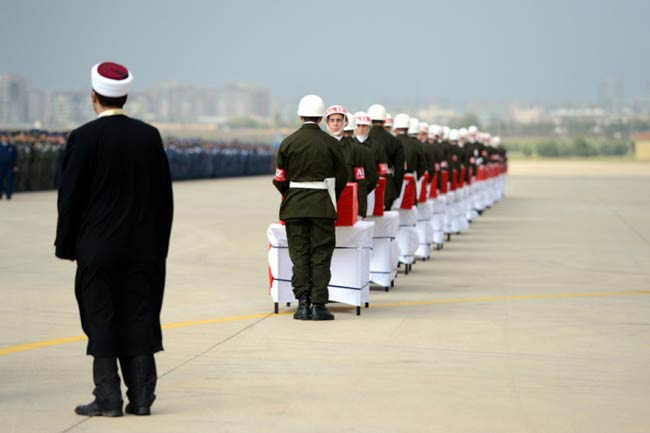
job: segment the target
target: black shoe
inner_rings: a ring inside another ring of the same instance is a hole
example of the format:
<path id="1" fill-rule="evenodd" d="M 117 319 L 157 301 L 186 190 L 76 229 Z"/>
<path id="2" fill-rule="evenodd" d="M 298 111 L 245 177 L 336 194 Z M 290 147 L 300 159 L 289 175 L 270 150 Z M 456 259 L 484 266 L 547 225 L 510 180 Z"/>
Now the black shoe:
<path id="1" fill-rule="evenodd" d="M 293 318 L 297 320 L 312 320 L 311 305 L 311 301 L 308 295 L 304 295 L 300 297 L 298 307 L 294 314 Z"/>
<path id="2" fill-rule="evenodd" d="M 329 312 L 325 304 L 314 304 L 312 310 L 312 315 L 311 320 L 334 320 L 335 316 Z"/>
<path id="3" fill-rule="evenodd" d="M 140 416 L 146 416 L 151 414 L 151 410 L 149 406 L 136 406 L 131 403 L 128 403 L 125 408 L 125 413 Z"/>
<path id="4" fill-rule="evenodd" d="M 75 413 L 79 415 L 93 417 L 91 416 L 123 417 L 122 404 L 120 403 L 119 407 L 113 408 L 105 408 L 101 406 L 95 399 L 94 401 L 88 404 L 84 405 L 80 405 L 75 408 Z"/>

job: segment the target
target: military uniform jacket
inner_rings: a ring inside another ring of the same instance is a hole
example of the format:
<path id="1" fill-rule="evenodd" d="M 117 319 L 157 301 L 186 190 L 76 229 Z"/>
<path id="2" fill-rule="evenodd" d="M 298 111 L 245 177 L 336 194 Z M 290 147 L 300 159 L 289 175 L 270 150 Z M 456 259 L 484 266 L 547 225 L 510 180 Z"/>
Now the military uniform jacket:
<path id="1" fill-rule="evenodd" d="M 383 145 L 386 161 L 388 165 L 388 169 L 393 171 L 393 181 L 394 191 L 397 191 L 397 195 L 401 191 L 404 173 L 404 150 L 402 144 L 392 135 L 379 125 L 373 125 L 369 132 L 369 138 L 377 141 Z"/>
<path id="2" fill-rule="evenodd" d="M 377 165 L 371 148 L 362 143 L 356 138 L 351 138 L 353 153 L 356 158 L 352 181 L 358 183 L 358 195 L 359 215 L 365 218 L 367 209 L 367 197 L 376 187 L 378 179 Z"/>
<path id="3" fill-rule="evenodd" d="M 58 220 L 55 244 L 57 258 L 76 260 L 81 264 L 142 263 L 159 262 L 167 257 L 173 212 L 172 186 L 168 162 L 158 130 L 150 125 L 123 115 L 114 115 L 96 119 L 71 132 L 63 158 L 61 181 L 58 193 Z"/>
<path id="4" fill-rule="evenodd" d="M 422 144 L 423 145 L 427 162 L 427 169 L 429 173 L 429 183 L 431 183 L 435 174 L 439 173 L 440 167 L 440 155 L 438 151 L 436 143 L 431 143 L 427 142 Z"/>
<path id="5" fill-rule="evenodd" d="M 16 166 L 17 158 L 17 150 L 15 146 L 11 144 L 0 144 L 0 168 L 12 168 Z"/>
<path id="6" fill-rule="evenodd" d="M 426 160 L 421 142 L 414 137 L 410 137 L 404 134 L 397 137 L 404 149 L 406 168 L 406 172 L 410 173 L 416 171 L 419 178 L 427 171 Z"/>
<path id="7" fill-rule="evenodd" d="M 337 219 L 337 213 L 332 204 L 327 190 L 316 189 L 290 188 L 290 181 L 301 182 L 322 181 L 327 178 L 336 178 L 336 195 L 337 199 L 345 188 L 348 177 L 345 160 L 338 141 L 320 129 L 316 123 L 305 123 L 301 128 L 283 140 L 278 151 L 276 161 L 276 170 L 273 183 L 283 196 L 279 216 L 281 220 L 293 218 L 318 218 Z"/>

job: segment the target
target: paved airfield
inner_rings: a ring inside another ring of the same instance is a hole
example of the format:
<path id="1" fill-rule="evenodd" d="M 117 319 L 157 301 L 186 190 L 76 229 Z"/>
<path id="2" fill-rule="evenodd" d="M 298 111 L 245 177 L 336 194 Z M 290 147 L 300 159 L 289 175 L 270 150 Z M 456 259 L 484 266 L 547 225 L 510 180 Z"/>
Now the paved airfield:
<path id="1" fill-rule="evenodd" d="M 505 198 L 429 261 L 416 263 L 410 275 L 400 274 L 392 291 L 371 291 L 371 306 L 358 318 L 352 308 L 334 304 L 335 322 L 295 322 L 290 308 L 274 316 L 268 291 L 266 226 L 277 219 L 278 196 L 268 177 L 185 182 L 174 184 L 176 207 L 163 315 L 165 351 L 157 355 L 159 383 L 152 417 L 83 418 L 72 413 L 75 405 L 92 400 L 91 358 L 86 356 L 73 289 L 74 264 L 54 259 L 52 246 L 56 221 L 56 194 L 52 192 L 17 194 L 12 202 L 0 201 L 0 425 L 1 432 L 346 432 L 607 433 L 650 432 L 650 164 L 590 162 L 512 162 Z"/>

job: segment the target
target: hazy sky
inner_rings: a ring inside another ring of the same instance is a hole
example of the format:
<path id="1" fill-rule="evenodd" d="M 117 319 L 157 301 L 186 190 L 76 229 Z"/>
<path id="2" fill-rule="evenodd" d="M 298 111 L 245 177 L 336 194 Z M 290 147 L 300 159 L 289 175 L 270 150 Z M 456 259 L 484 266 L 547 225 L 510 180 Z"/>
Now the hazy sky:
<path id="1" fill-rule="evenodd" d="M 398 98 L 557 102 L 596 100 L 600 83 L 608 79 L 621 80 L 626 97 L 644 92 L 650 80 L 650 0 L 616 0 L 402 1 L 230 1 L 186 0 L 182 1 L 2 0 L 2 17 L 0 27 L 0 74 L 13 73 L 27 77 L 34 86 L 49 90 L 89 88 L 90 67 L 98 61 L 111 60 L 127 65 L 135 75 L 135 90 L 142 90 L 168 80 L 221 87 L 227 81 L 253 81 L 269 88 L 273 95 L 292 99 L 306 93 L 318 93 L 329 103 L 351 101 L 362 103 Z"/>

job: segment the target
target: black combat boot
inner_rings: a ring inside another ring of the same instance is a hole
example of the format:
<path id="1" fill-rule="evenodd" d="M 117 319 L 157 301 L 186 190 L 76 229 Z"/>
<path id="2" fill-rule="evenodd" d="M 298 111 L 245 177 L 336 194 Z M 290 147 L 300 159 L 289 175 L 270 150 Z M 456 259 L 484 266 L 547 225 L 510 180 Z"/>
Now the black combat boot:
<path id="1" fill-rule="evenodd" d="M 116 358 L 95 358 L 93 362 L 93 378 L 95 385 L 93 393 L 96 397 L 94 401 L 85 405 L 80 405 L 75 408 L 75 413 L 84 416 L 99 416 L 118 417 L 123 415 L 122 407 L 123 403 L 120 388 L 120 380 L 117 371 Z"/>
<path id="2" fill-rule="evenodd" d="M 312 320 L 334 320 L 335 316 L 329 312 L 325 304 L 313 304 L 312 313 Z"/>
<path id="3" fill-rule="evenodd" d="M 125 409 L 125 413 L 136 415 L 151 415 L 151 406 L 156 397 L 154 393 L 157 381 L 157 375 L 155 361 L 153 354 L 147 355 L 140 355 L 128 358 L 120 358 L 120 363 L 124 380 L 127 387 L 127 394 L 129 401 Z"/>
<path id="4" fill-rule="evenodd" d="M 312 320 L 311 305 L 311 300 L 309 295 L 305 294 L 300 297 L 298 307 L 293 317 L 297 320 Z"/>

